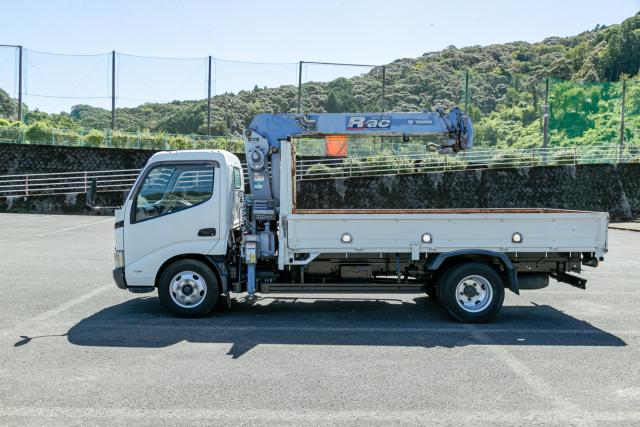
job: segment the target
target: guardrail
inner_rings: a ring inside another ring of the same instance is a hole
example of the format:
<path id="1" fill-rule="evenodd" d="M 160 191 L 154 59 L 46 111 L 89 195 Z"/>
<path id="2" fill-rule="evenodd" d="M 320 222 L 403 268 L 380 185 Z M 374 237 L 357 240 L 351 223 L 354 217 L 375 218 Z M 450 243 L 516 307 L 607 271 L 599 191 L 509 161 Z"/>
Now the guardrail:
<path id="1" fill-rule="evenodd" d="M 317 159 L 301 159 L 296 161 L 296 179 L 301 180 L 329 179 L 368 176 L 416 173 L 431 173 L 468 170 L 514 168 L 522 167 L 591 164 L 608 164 L 640 162 L 640 147 L 631 146 L 621 149 L 617 146 L 595 146 L 593 147 L 556 147 L 544 149 L 540 148 L 512 150 L 473 150 L 456 154 L 416 153 L 397 155 L 385 152 L 366 157 L 323 158 Z M 129 191 L 141 169 L 113 170 L 25 174 L 0 176 L 0 197 L 52 195 L 86 192 L 92 179 L 96 178 L 98 192 L 119 191 Z M 246 165 L 243 164 L 245 181 L 247 180 Z"/>
<path id="2" fill-rule="evenodd" d="M 142 169 L 123 169 L 121 170 L 83 171 L 75 172 L 45 173 L 7 175 L 0 176 L 0 197 L 31 196 L 58 195 L 73 193 L 82 193 L 87 191 L 93 178 L 96 178 L 98 192 L 108 192 L 129 191 Z M 244 176 L 246 182 L 248 177 L 245 171 Z M 246 170 L 245 164 L 242 169 Z"/>
<path id="3" fill-rule="evenodd" d="M 9 175 L 0 176 L 0 196 L 8 197 L 13 196 L 29 196 L 50 195 L 86 192 L 92 179 L 96 178 L 98 191 L 102 192 L 111 191 L 128 191 L 135 180 L 140 170 L 136 169 L 124 169 L 122 170 L 88 171 L 76 172 L 44 173 Z"/>
<path id="4" fill-rule="evenodd" d="M 326 158 L 298 160 L 295 176 L 299 180 L 330 179 L 364 176 L 417 173 L 430 173 L 452 171 L 513 168 L 537 166 L 546 166 L 592 164 L 608 164 L 640 162 L 640 147 L 630 146 L 622 148 L 612 145 L 605 146 L 535 148 L 527 149 L 476 149 L 455 154 L 423 153 L 398 154 L 384 153 L 363 157 Z"/>

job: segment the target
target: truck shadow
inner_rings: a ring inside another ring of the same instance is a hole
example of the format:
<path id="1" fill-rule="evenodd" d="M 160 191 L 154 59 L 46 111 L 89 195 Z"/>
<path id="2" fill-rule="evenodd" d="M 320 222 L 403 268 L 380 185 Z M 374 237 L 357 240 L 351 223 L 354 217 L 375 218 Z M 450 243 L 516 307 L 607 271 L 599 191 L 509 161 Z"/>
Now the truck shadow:
<path id="1" fill-rule="evenodd" d="M 234 301 L 231 309 L 219 308 L 207 317 L 198 319 L 180 319 L 167 314 L 156 297 L 144 297 L 130 300 L 103 310 L 81 321 L 67 332 L 68 341 L 74 345 L 143 348 L 166 347 L 182 341 L 198 343 L 227 343 L 231 345 L 228 355 L 236 359 L 259 344 L 305 345 L 454 347 L 473 345 L 539 345 L 562 346 L 626 346 L 623 340 L 588 323 L 577 319 L 547 305 L 505 306 L 496 320 L 492 324 L 476 325 L 465 325 L 453 322 L 438 304 L 426 297 L 416 297 L 413 302 L 397 299 L 320 298 L 262 298 L 256 304 Z"/>

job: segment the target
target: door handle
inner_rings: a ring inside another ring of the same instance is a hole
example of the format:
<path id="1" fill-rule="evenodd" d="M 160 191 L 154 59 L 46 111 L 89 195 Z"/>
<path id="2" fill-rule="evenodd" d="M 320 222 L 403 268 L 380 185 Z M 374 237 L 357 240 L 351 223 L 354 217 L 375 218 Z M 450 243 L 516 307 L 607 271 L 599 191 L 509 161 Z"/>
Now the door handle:
<path id="1" fill-rule="evenodd" d="M 215 236 L 216 234 L 216 229 L 214 228 L 203 228 L 198 231 L 198 236 L 202 237 L 211 236 Z"/>

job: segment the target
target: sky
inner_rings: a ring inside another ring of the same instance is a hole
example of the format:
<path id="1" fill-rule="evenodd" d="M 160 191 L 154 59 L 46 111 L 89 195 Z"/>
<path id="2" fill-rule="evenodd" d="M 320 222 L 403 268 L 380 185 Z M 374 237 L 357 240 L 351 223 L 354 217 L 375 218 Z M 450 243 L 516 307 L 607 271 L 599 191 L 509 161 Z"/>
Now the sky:
<path id="1" fill-rule="evenodd" d="M 616 24 L 640 11 L 640 0 L 611 0 L 607 2 L 588 0 L 511 0 L 458 0 L 454 2 L 423 0 L 324 0 L 313 2 L 298 0 L 245 0 L 225 1 L 183 0 L 161 1 L 103 0 L 5 1 L 1 9 L 0 44 L 22 45 L 26 49 L 24 61 L 25 100 L 29 107 L 57 113 L 79 103 L 110 107 L 111 81 L 111 51 L 117 51 L 116 68 L 117 106 L 131 106 L 146 102 L 165 102 L 174 99 L 203 99 L 207 92 L 208 56 L 231 61 L 212 60 L 212 94 L 282 84 L 297 84 L 299 61 L 343 62 L 365 64 L 385 64 L 402 57 L 415 57 L 453 45 L 458 47 L 518 41 L 536 42 L 550 36 L 570 36 L 593 28 L 598 24 Z M 13 48 L 0 48 L 0 86 L 13 96 L 17 94 L 17 55 Z M 323 80 L 366 72 L 368 68 L 304 65 L 303 80 Z M 128 55 L 151 57 L 196 58 L 187 60 L 159 60 Z M 278 63 L 274 65 L 238 63 L 232 61 Z M 40 52 L 91 56 L 62 56 L 45 54 Z"/>

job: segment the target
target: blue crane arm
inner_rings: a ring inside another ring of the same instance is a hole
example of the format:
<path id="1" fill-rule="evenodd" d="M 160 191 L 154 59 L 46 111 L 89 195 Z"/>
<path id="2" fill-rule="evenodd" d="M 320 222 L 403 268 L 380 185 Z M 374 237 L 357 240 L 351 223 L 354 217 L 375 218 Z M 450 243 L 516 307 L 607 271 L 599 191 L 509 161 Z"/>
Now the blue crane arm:
<path id="1" fill-rule="evenodd" d="M 454 151 L 470 149 L 473 143 L 473 128 L 470 120 L 457 106 L 447 112 L 440 108 L 433 112 L 406 113 L 400 112 L 378 113 L 323 113 L 301 114 L 273 114 L 263 113 L 255 116 L 248 128 L 252 131 L 264 137 L 271 148 L 279 148 L 280 141 L 288 137 L 303 136 L 319 136 L 336 134 L 345 135 L 407 136 L 435 135 L 445 137 L 441 143 L 443 147 L 452 147 Z"/>

